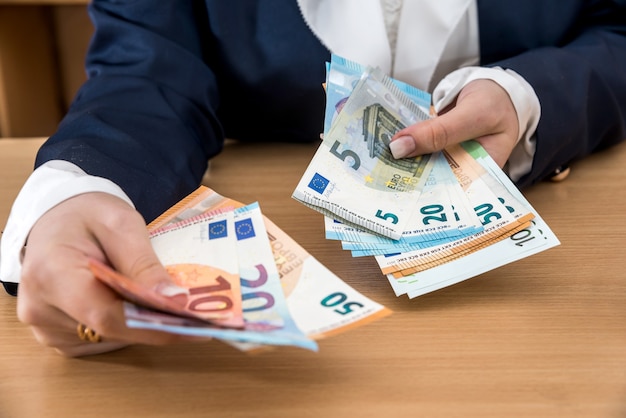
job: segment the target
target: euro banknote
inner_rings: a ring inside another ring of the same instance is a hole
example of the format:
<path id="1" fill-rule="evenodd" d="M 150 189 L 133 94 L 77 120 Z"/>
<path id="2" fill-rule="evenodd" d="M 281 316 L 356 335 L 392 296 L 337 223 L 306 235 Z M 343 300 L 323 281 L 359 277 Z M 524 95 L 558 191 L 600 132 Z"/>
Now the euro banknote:
<path id="1" fill-rule="evenodd" d="M 534 216 L 529 225 L 506 238 L 466 256 L 417 273 L 399 277 L 395 277 L 391 274 L 387 275 L 388 280 L 397 296 L 404 295 L 413 298 L 451 285 L 508 264 L 560 245 L 560 241 L 546 222 L 525 198 L 506 175 L 477 143 L 469 142 L 462 145 L 494 178 L 510 191 L 512 195 L 528 209 Z"/>
<path id="2" fill-rule="evenodd" d="M 479 218 L 473 210 L 469 210 L 470 205 L 467 197 L 462 190 L 443 153 L 439 152 L 433 155 L 434 165 L 427 179 L 425 186 L 407 226 L 400 239 L 394 240 L 374 234 L 368 231 L 337 222 L 326 217 L 325 222 L 325 228 L 326 238 L 344 241 L 344 249 L 359 250 L 366 254 L 359 255 L 377 255 L 372 250 L 388 247 L 390 250 L 402 248 L 407 251 L 433 245 L 432 241 L 445 242 L 481 231 L 483 227 Z M 419 245 L 425 242 L 432 242 L 429 244 Z"/>
<path id="3" fill-rule="evenodd" d="M 359 81 L 334 121 L 292 195 L 295 199 L 312 208 L 346 223 L 363 227 L 380 235 L 396 239 L 401 237 L 434 163 L 430 155 L 401 160 L 394 159 L 389 150 L 388 144 L 394 131 L 430 117 L 404 95 L 391 80 L 376 69 L 370 69 Z"/>
<path id="4" fill-rule="evenodd" d="M 414 163 L 414 159 L 394 160 L 389 151 L 389 139 L 405 126 L 425 120 L 423 96 L 406 94 L 407 88 L 398 88 L 398 83 L 376 70 L 336 58 L 327 68 L 327 107 L 323 140 L 293 193 L 294 198 L 323 214 L 326 238 L 341 241 L 342 248 L 351 252 L 354 257 L 374 256 L 383 274 L 387 277 L 395 292 L 413 297 L 442 287 L 442 283 L 452 284 L 559 244 L 558 239 L 510 180 L 477 142 L 469 140 L 461 145 L 452 145 L 440 152 L 424 156 L 429 160 L 408 196 L 396 193 L 376 194 L 362 184 L 385 184 L 386 172 L 371 170 L 378 164 L 401 166 Z M 491 258 L 478 258 L 475 253 L 488 254 Z M 454 268 L 464 268 L 463 272 L 457 272 Z M 388 224 L 374 219 L 381 218 Z M 470 267 L 466 260 L 475 264 Z M 412 101 L 414 106 L 405 105 Z"/>
<path id="5" fill-rule="evenodd" d="M 258 204 L 246 205 L 221 195 L 202 185 L 147 226 L 151 234 L 162 235 L 170 230 L 186 230 L 203 218 L 212 219 L 224 212 L 232 212 L 235 226 L 243 213 L 253 215 L 252 223 L 239 224 L 239 229 L 255 230 L 255 241 L 265 242 L 270 251 L 284 300 L 284 305 L 275 290 L 276 280 L 269 281 L 273 276 L 267 253 L 250 246 L 246 249 L 241 246 L 251 243 L 251 239 L 239 240 L 237 252 L 230 257 L 239 261 L 244 325 L 243 329 L 217 333 L 210 324 L 190 320 L 189 315 L 171 316 L 166 312 L 150 310 L 142 306 L 127 304 L 127 314 L 130 325 L 171 332 L 220 338 L 243 350 L 256 349 L 263 345 L 288 341 L 305 348 L 311 348 L 310 343 L 296 337 L 294 331 L 286 335 L 291 339 L 284 339 L 285 332 L 273 331 L 273 335 L 241 334 L 252 328 L 271 324 L 270 317 L 283 324 L 281 330 L 298 330 L 310 340 L 317 340 L 353 329 L 391 314 L 389 309 L 362 294 L 347 284 L 321 263 L 267 217 L 261 214 Z M 208 230 L 194 231 L 186 240 L 195 243 L 206 240 Z M 262 274 L 255 260 L 263 255 L 266 268 Z M 260 308 L 268 307 L 271 298 L 275 303 L 271 310 Z M 166 250 L 175 244 L 164 245 Z M 261 227 L 259 216 L 264 220 Z M 264 276 L 268 281 L 262 284 Z M 275 289 L 272 294 L 267 289 Z"/>
<path id="6" fill-rule="evenodd" d="M 368 68 L 361 64 L 336 54 L 332 54 L 330 62 L 326 63 L 327 70 L 326 81 L 326 103 L 324 123 L 324 134 L 327 134 L 335 119 L 342 109 L 357 84 Z M 426 92 L 408 84 L 395 79 L 390 80 L 426 114 L 430 114 L 431 95 Z"/>
<path id="7" fill-rule="evenodd" d="M 203 253 L 209 251 L 202 243 L 211 240 L 211 226 L 224 215 L 230 225 L 225 225 L 217 241 L 228 239 L 227 233 L 231 235 L 236 246 L 230 247 L 227 243 L 223 243 L 225 250 L 214 252 L 215 256 L 227 258 L 229 263 L 235 263 L 240 281 L 240 302 L 243 312 L 243 322 L 240 328 L 227 326 L 213 327 L 214 321 L 202 323 L 134 306 L 127 305 L 127 323 L 130 327 L 152 329 L 180 334 L 221 339 L 233 345 L 242 344 L 275 345 L 292 345 L 317 351 L 317 344 L 300 330 L 291 316 L 281 284 L 271 247 L 267 238 L 263 217 L 258 202 L 213 216 L 200 215 L 159 228 L 152 232 L 152 236 L 161 238 L 155 248 L 161 261 L 165 262 L 189 259 L 193 251 L 183 251 L 181 247 L 188 245 L 195 246 Z M 203 267 L 215 270 L 220 263 L 212 262 Z M 205 300 L 205 309 L 214 309 L 212 300 Z M 212 220 L 207 230 L 204 218 Z M 178 231 L 176 235 L 167 234 L 173 230 Z"/>

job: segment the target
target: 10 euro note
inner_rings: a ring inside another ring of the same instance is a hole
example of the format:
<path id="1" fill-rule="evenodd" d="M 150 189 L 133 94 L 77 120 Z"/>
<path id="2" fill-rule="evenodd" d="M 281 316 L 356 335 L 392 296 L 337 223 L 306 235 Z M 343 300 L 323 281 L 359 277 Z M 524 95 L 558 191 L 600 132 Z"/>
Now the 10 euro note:
<path id="1" fill-rule="evenodd" d="M 200 215 L 151 231 L 150 240 L 155 253 L 172 278 L 176 286 L 188 289 L 186 297 L 186 306 L 188 310 L 211 319 L 213 323 L 226 327 L 242 327 L 244 323 L 241 298 L 241 289 L 236 241 L 237 235 L 232 212 L 224 212 L 213 215 Z"/>
<path id="2" fill-rule="evenodd" d="M 143 285 L 116 271 L 107 265 L 92 258 L 89 262 L 89 267 L 93 275 L 98 279 L 109 286 L 126 300 L 138 305 L 151 308 L 158 311 L 169 312 L 183 317 L 201 319 L 185 308 L 185 298 L 181 299 L 177 295 L 184 294 L 187 290 L 183 288 L 178 289 L 174 292 L 170 292 L 174 286 L 173 282 L 169 283 L 158 283 L 153 286 L 149 286 Z"/>
<path id="3" fill-rule="evenodd" d="M 236 256 L 241 284 L 241 299 L 243 307 L 244 324 L 242 328 L 218 328 L 209 324 L 152 311 L 130 305 L 126 306 L 127 323 L 130 327 L 150 329 L 185 335 L 216 338 L 242 349 L 248 349 L 267 346 L 286 345 L 295 346 L 315 351 L 318 347 L 316 343 L 305 335 L 296 325 L 289 312 L 265 229 L 263 217 L 258 204 L 254 204 L 235 209 L 228 221 L 232 220 L 234 235 L 236 239 Z M 180 240 L 192 243 L 197 239 L 197 231 L 193 226 L 200 215 L 160 229 L 169 230 L 180 225 L 186 236 L 178 236 Z"/>
<path id="4" fill-rule="evenodd" d="M 182 317 L 200 319 L 218 326 L 239 328 L 244 325 L 241 300 L 241 290 L 235 246 L 233 227 L 228 220 L 233 217 L 231 213 L 225 213 L 215 217 L 203 216 L 191 219 L 182 224 L 177 224 L 156 230 L 151 235 L 151 242 L 154 250 L 170 276 L 171 281 L 149 285 L 138 283 L 103 264 L 94 260 L 90 262 L 90 267 L 95 276 L 115 290 L 126 299 L 142 306 L 178 315 Z M 195 239 L 190 240 L 180 239 L 192 227 Z"/>
<path id="5" fill-rule="evenodd" d="M 434 163 L 431 155 L 395 160 L 389 149 L 390 138 L 400 129 L 429 118 L 413 101 L 400 91 L 390 78 L 377 69 L 370 69 L 362 77 L 333 123 L 293 193 L 292 197 L 304 204 L 326 215 L 345 223 L 361 227 L 371 232 L 397 240 L 402 236 Z"/>

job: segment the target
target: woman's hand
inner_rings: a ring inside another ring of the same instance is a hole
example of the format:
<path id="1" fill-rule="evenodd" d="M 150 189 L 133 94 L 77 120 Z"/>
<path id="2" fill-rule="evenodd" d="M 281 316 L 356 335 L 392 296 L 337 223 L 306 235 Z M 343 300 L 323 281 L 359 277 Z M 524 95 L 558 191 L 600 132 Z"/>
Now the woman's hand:
<path id="1" fill-rule="evenodd" d="M 444 110 L 435 118 L 409 126 L 395 134 L 390 143 L 390 148 L 394 157 L 399 158 L 411 157 L 443 150 L 449 145 L 456 144 L 472 139 L 477 140 L 500 167 L 504 166 L 516 144 L 520 135 L 518 117 L 512 101 L 505 90 L 495 82 L 487 79 L 480 79 L 471 82 L 463 88 L 454 102 Z"/>
<path id="2" fill-rule="evenodd" d="M 143 218 L 131 207 L 119 198 L 103 193 L 86 193 L 67 200 L 53 208 L 41 217 L 31 230 L 25 252 L 17 306 L 19 320 L 30 326 L 36 338 L 41 344 L 52 347 L 66 356 L 82 356 L 110 351 L 135 343 L 159 345 L 190 339 L 156 331 L 130 329 L 126 327 L 121 297 L 93 276 L 88 266 L 88 259 L 93 258 L 109 264 L 123 274 L 148 286 L 170 281 L 169 276 L 159 261 L 151 246 Z M 102 341 L 96 343 L 80 340 L 77 331 L 79 323 L 97 332 Z"/>

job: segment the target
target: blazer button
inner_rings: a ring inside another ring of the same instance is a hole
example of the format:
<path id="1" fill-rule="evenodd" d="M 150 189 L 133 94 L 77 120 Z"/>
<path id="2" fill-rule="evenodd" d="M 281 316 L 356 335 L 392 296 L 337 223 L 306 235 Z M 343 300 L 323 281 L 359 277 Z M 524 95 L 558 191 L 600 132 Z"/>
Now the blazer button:
<path id="1" fill-rule="evenodd" d="M 562 166 L 560 167 L 559 167 L 555 170 L 550 178 L 551 182 L 560 182 L 564 180 L 569 176 L 570 172 L 570 167 L 566 166 Z"/>

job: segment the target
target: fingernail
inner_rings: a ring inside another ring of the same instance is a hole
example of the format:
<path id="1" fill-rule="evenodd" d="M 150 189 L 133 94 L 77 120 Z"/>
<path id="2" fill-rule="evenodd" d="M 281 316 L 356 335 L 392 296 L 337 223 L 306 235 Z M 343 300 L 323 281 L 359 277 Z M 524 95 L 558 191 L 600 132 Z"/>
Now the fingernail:
<path id="1" fill-rule="evenodd" d="M 410 136 L 406 135 L 407 136 L 401 136 L 390 142 L 389 147 L 393 157 L 397 159 L 406 157 L 415 150 L 415 143 L 414 139 Z"/>
<path id="2" fill-rule="evenodd" d="M 176 284 L 165 282 L 160 282 L 155 286 L 154 290 L 158 293 L 165 296 L 172 297 L 177 296 L 182 294 L 186 295 L 189 294 L 188 289 L 176 285 Z"/>

